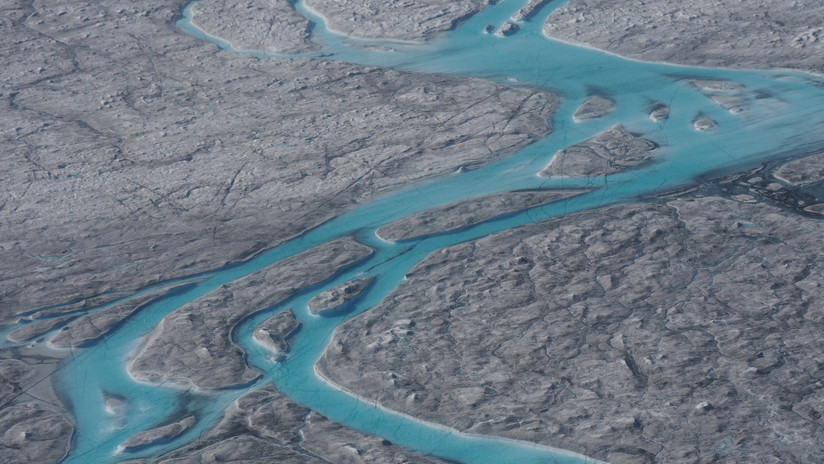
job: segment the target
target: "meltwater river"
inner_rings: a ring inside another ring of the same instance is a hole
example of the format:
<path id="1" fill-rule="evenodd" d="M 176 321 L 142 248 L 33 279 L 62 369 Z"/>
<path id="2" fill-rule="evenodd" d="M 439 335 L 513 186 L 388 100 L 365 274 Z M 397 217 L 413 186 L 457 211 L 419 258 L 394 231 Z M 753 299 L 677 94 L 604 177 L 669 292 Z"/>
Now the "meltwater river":
<path id="1" fill-rule="evenodd" d="M 324 49 L 310 57 L 433 73 L 445 73 L 487 78 L 504 83 L 549 89 L 561 96 L 563 102 L 553 118 L 553 134 L 502 160 L 481 168 L 418 184 L 366 204 L 283 245 L 267 251 L 242 264 L 188 279 L 193 283 L 174 294 L 156 300 L 104 341 L 65 359 L 55 384 L 73 406 L 77 425 L 74 449 L 65 463 L 101 463 L 160 455 L 194 440 L 215 425 L 231 402 L 244 394 L 272 383 L 288 397 L 338 422 L 420 452 L 462 463 L 571 463 L 594 462 L 583 456 L 525 442 L 462 434 L 448 428 L 389 411 L 343 391 L 317 377 L 313 368 L 338 325 L 377 304 L 403 280 L 405 273 L 434 250 L 524 224 L 649 195 L 689 184 L 704 173 L 744 168 L 777 156 L 801 155 L 824 146 L 824 81 L 807 75 L 792 72 L 718 70 L 643 63 L 547 39 L 540 32 L 545 19 L 562 1 L 552 2 L 511 36 L 502 38 L 482 32 L 487 24 L 499 25 L 524 4 L 526 0 L 508 0 L 484 10 L 435 43 L 420 45 L 351 39 L 326 30 L 325 21 L 298 2 L 296 9 L 317 24 L 312 33 Z M 270 264 L 343 236 L 351 236 L 375 249 L 374 255 L 320 284 L 301 290 L 297 295 L 244 321 L 233 334 L 248 354 L 248 362 L 265 373 L 262 379 L 240 388 L 216 392 L 197 392 L 135 382 L 127 373 L 125 363 L 138 341 L 178 307 Z M 577 187 L 595 189 L 588 194 L 497 218 L 458 231 L 395 243 L 382 242 L 373 235 L 378 227 L 405 216 L 453 202 L 499 192 L 526 189 L 567 189 Z M 573 179 L 537 177 L 556 151 L 601 133 L 617 123 L 660 144 L 656 162 L 635 170 L 604 177 Z M 284 308 L 292 308 L 303 325 L 285 362 L 273 363 L 270 352 L 251 340 L 254 327 Z M 353 311 L 338 317 L 317 317 L 309 314 L 305 304 L 316 294 L 353 278 L 375 276 L 375 283 Z M 176 439 L 129 453 L 118 452 L 118 446 L 134 434 L 160 425 L 183 406 L 198 416 L 197 425 Z M 686 81 L 690 78 L 729 80 L 743 85 L 748 110 L 736 115 L 719 106 Z M 573 122 L 572 115 L 594 87 L 614 100 L 617 109 L 603 118 L 580 123 Z M 238 53 L 262 54 L 237 50 L 191 25 L 191 4 L 178 24 L 184 31 Z M 661 124 L 648 119 L 650 102 L 663 102 L 670 106 L 670 118 Z M 104 392 L 124 398 L 130 405 L 120 417 L 106 410 Z M 692 119 L 701 112 L 719 123 L 713 133 L 693 130 Z M 391 47 L 391 53 L 357 45 Z"/>

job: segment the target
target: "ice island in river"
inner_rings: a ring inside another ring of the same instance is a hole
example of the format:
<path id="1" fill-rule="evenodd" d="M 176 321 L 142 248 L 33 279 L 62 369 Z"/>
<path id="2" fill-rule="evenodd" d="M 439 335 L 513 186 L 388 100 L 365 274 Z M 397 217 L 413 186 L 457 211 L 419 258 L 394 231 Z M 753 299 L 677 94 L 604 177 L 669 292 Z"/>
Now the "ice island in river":
<path id="1" fill-rule="evenodd" d="M 7 0 L 0 10 L 3 189 L 0 198 L 0 458 L 12 463 L 403 462 L 438 463 L 820 462 L 824 457 L 824 388 L 824 257 L 824 81 L 821 2 L 724 1 L 714 2 L 563 0 L 350 1 L 338 0 L 137 0 L 128 4 Z"/>

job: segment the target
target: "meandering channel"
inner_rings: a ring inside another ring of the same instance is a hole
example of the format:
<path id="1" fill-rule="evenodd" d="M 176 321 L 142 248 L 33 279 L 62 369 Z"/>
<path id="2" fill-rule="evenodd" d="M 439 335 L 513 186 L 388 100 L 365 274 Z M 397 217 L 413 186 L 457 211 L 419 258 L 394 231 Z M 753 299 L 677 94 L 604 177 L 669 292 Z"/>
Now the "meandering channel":
<path id="1" fill-rule="evenodd" d="M 132 458 L 157 456 L 190 442 L 213 427 L 230 403 L 245 393 L 271 383 L 294 400 L 338 422 L 426 454 L 465 463 L 568 463 L 591 462 L 586 457 L 539 445 L 496 438 L 469 435 L 387 410 L 324 381 L 313 369 L 337 326 L 376 305 L 402 281 L 406 273 L 433 251 L 521 225 L 654 194 L 690 184 L 702 174 L 753 165 L 772 157 L 806 153 L 822 145 L 824 95 L 820 80 L 804 74 L 772 71 L 751 72 L 683 67 L 634 61 L 546 39 L 540 29 L 550 12 L 565 2 L 552 2 L 511 36 L 503 38 L 483 32 L 487 24 L 499 25 L 526 2 L 507 0 L 472 17 L 440 41 L 421 45 L 351 39 L 327 31 L 324 20 L 299 2 L 295 8 L 317 25 L 313 32 L 324 49 L 307 57 L 431 73 L 445 73 L 487 78 L 503 83 L 554 90 L 564 101 L 553 119 L 553 134 L 509 157 L 484 167 L 412 186 L 359 207 L 283 245 L 264 252 L 244 263 L 189 279 L 192 284 L 154 302 L 100 343 L 78 351 L 64 361 L 56 382 L 68 403 L 74 405 L 77 428 L 74 452 L 64 462 L 110 462 Z M 347 235 L 375 249 L 373 255 L 317 285 L 305 288 L 289 299 L 255 314 L 236 328 L 234 338 L 248 355 L 248 363 L 266 373 L 261 379 L 240 388 L 214 392 L 191 391 L 136 382 L 126 371 L 125 363 L 141 338 L 178 307 L 277 261 Z M 376 238 L 374 230 L 397 219 L 457 201 L 512 190 L 590 188 L 589 193 L 485 221 L 460 229 L 392 244 Z M 612 175 L 577 179 L 538 177 L 555 152 L 599 134 L 618 123 L 661 145 L 655 162 L 642 168 Z M 273 362 L 271 353 L 251 339 L 255 328 L 267 318 L 290 307 L 303 324 L 288 358 Z M 376 281 L 349 314 L 320 318 L 307 310 L 307 302 L 317 294 L 348 280 L 374 275 Z M 195 413 L 199 419 L 193 428 L 173 440 L 127 454 L 117 448 L 133 434 L 156 426 L 181 409 Z M 687 80 L 696 78 L 739 82 L 744 88 L 747 111 L 736 115 L 715 103 Z M 594 88 L 614 101 L 617 109 L 602 118 L 576 123 L 571 116 Z M 191 24 L 191 3 L 178 24 L 183 31 L 216 43 L 224 49 L 274 59 L 258 53 L 233 50 L 225 41 L 207 35 Z M 671 110 L 664 123 L 649 120 L 650 102 L 665 102 Z M 714 132 L 695 131 L 692 123 L 697 113 L 707 115 L 719 124 Z M 116 418 L 105 407 L 106 397 L 123 397 L 129 408 Z M 391 52 L 358 46 L 363 44 L 380 45 Z"/>

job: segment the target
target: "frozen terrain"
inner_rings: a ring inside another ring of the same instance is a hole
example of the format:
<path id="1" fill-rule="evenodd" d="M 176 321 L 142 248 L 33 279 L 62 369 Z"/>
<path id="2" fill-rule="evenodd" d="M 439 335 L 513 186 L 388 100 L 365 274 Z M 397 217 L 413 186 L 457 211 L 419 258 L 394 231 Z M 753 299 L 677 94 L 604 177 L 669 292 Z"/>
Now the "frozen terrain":
<path id="1" fill-rule="evenodd" d="M 641 204 L 631 203 L 526 226 L 455 246 L 429 256 L 407 275 L 408 279 L 375 308 L 341 327 L 319 365 L 322 373 L 332 381 L 391 408 L 465 431 L 553 444 L 611 462 L 815 462 L 820 455 L 824 442 L 817 420 L 821 411 L 818 383 L 821 377 L 820 324 L 824 299 L 824 261 L 819 253 L 824 221 L 760 202 L 760 194 L 748 187 L 734 199 L 698 192 Z M 717 190 L 713 182 L 705 190 Z"/>
<path id="2" fill-rule="evenodd" d="M 816 0 L 779 1 L 761 0 L 736 0 L 683 2 L 676 0 L 615 1 L 607 0 L 571 0 L 553 12 L 544 26 L 544 33 L 550 37 L 590 46 L 631 58 L 691 65 L 745 68 L 789 68 L 824 74 L 824 29 L 820 20 L 824 10 L 824 5 Z"/>
<path id="3" fill-rule="evenodd" d="M 359 462 L 570 463 L 593 462 L 819 462 L 824 456 L 820 401 L 824 218 L 822 81 L 814 73 L 821 73 L 820 2 L 715 2 L 489 1 L 199 0 L 140 0 L 126 4 L 8 0 L 0 6 L 0 157 L 0 456 L 10 462 Z M 702 67 L 646 63 L 621 57 Z"/>

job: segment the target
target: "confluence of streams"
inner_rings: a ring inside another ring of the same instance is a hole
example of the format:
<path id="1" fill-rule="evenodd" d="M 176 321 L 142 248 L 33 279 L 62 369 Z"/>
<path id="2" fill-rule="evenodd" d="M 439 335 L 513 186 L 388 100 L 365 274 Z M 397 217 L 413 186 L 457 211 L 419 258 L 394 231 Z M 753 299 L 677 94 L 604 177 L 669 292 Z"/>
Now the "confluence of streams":
<path id="1" fill-rule="evenodd" d="M 209 431 L 221 418 L 225 409 L 241 395 L 270 384 L 292 399 L 337 422 L 426 454 L 462 463 L 576 463 L 593 461 L 583 456 L 540 445 L 492 437 L 470 435 L 393 412 L 318 378 L 314 368 L 337 326 L 378 304 L 403 280 L 406 273 L 433 251 L 529 223 L 650 195 L 687 185 L 703 174 L 731 170 L 758 163 L 772 157 L 807 153 L 824 142 L 820 132 L 824 102 L 820 80 L 801 73 L 694 68 L 639 62 L 550 40 L 541 34 L 541 27 L 551 11 L 565 2 L 552 2 L 512 36 L 501 38 L 482 32 L 487 24 L 501 24 L 525 2 L 511 0 L 486 8 L 436 43 L 414 45 L 375 40 L 356 40 L 329 32 L 324 19 L 297 2 L 296 9 L 316 24 L 312 34 L 324 46 L 321 52 L 301 56 L 423 72 L 456 74 L 551 90 L 561 95 L 562 104 L 553 119 L 554 133 L 501 161 L 401 190 L 353 210 L 282 245 L 266 251 L 241 264 L 180 280 L 191 284 L 155 300 L 107 338 L 63 360 L 56 383 L 74 408 L 77 430 L 74 448 L 64 463 L 113 462 L 124 459 L 154 457 L 180 447 Z M 243 321 L 233 332 L 234 340 L 246 351 L 249 365 L 265 372 L 256 382 L 233 389 L 205 392 L 137 382 L 128 375 L 125 363 L 139 340 L 179 307 L 271 264 L 347 235 L 373 248 L 374 254 L 320 283 L 309 287 Z M 377 238 L 374 230 L 394 220 L 453 202 L 511 190 L 590 188 L 589 193 L 493 219 L 458 230 L 389 244 Z M 654 163 L 630 172 L 580 179 L 537 177 L 555 152 L 598 134 L 618 123 L 660 144 L 662 153 Z M 373 276 L 376 281 L 348 314 L 321 318 L 308 312 L 306 302 L 319 293 L 351 279 Z M 303 325 L 288 356 L 273 362 L 272 353 L 251 339 L 258 324 L 290 307 Z M 160 425 L 183 406 L 198 417 L 192 429 L 169 441 L 126 453 L 117 448 L 132 435 Z M 744 85 L 750 110 L 737 116 L 723 109 L 685 81 L 689 78 L 728 80 Z M 603 118 L 581 123 L 572 122 L 572 112 L 586 99 L 589 88 L 597 88 L 616 102 L 616 110 Z M 268 57 L 260 53 L 235 50 L 219 38 L 209 36 L 191 24 L 191 3 L 177 24 L 182 30 L 232 51 Z M 124 397 L 130 406 L 116 427 L 105 409 L 106 394 Z M 672 113 L 664 124 L 648 120 L 649 101 L 667 101 Z M 718 122 L 717 130 L 708 134 L 693 130 L 692 118 L 702 112 Z M 392 48 L 392 52 L 374 51 L 381 47 L 358 47 L 365 44 Z M 758 93 L 774 95 L 776 99 L 756 99 Z M 123 299 L 137 298 L 152 288 Z"/>

